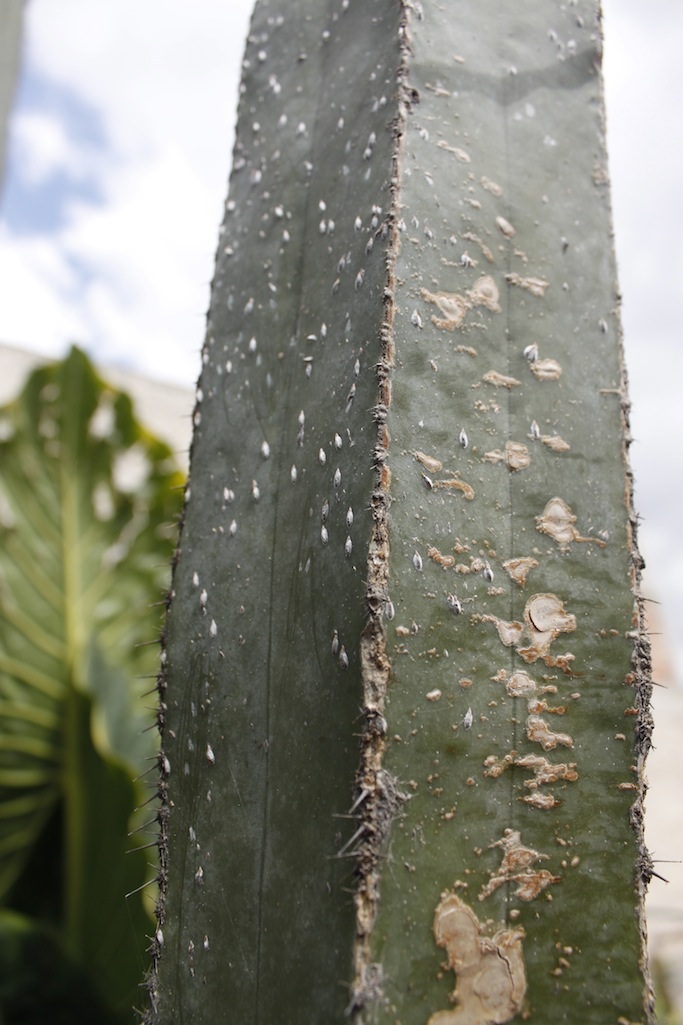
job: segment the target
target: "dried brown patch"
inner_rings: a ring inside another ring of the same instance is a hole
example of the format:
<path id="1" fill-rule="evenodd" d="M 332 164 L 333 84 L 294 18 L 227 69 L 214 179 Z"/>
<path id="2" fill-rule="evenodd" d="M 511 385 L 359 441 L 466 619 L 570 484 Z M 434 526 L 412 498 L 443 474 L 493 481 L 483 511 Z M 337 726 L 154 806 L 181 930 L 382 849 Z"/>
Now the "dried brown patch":
<path id="1" fill-rule="evenodd" d="M 433 481 L 433 489 L 456 490 L 461 491 L 466 500 L 470 501 L 474 498 L 475 492 L 470 484 L 457 478 L 452 478 L 445 480 L 437 480 Z"/>
<path id="2" fill-rule="evenodd" d="M 534 557 L 518 557 L 503 562 L 503 567 L 508 573 L 513 581 L 521 587 L 525 586 L 528 574 L 533 569 L 539 567 L 539 563 Z"/>
<path id="3" fill-rule="evenodd" d="M 557 882 L 561 879 L 546 870 L 533 870 L 532 866 L 539 860 L 547 860 L 549 856 L 522 845 L 520 831 L 506 829 L 502 838 L 488 846 L 492 848 L 499 847 L 504 851 L 501 864 L 497 870 L 490 873 L 490 880 L 481 890 L 478 898 L 481 902 L 502 885 L 509 882 L 517 883 L 516 896 L 525 901 L 531 901 L 549 885 Z"/>
<path id="4" fill-rule="evenodd" d="M 510 284 L 526 289 L 532 294 L 538 297 L 543 297 L 546 289 L 550 283 L 540 278 L 530 277 L 524 277 L 514 272 L 505 275 L 506 279 Z"/>
<path id="5" fill-rule="evenodd" d="M 455 564 L 455 560 L 454 556 L 444 555 L 435 547 L 429 545 L 427 548 L 427 556 L 443 568 L 452 568 Z"/>
<path id="6" fill-rule="evenodd" d="M 439 459 L 430 456 L 420 451 L 416 451 L 413 453 L 416 460 L 420 463 L 431 473 L 437 473 L 443 468 L 443 464 Z"/>
<path id="7" fill-rule="evenodd" d="M 522 946 L 525 933 L 521 927 L 507 929 L 501 922 L 491 935 L 472 909 L 454 893 L 445 892 L 435 912 L 433 931 L 436 943 L 446 950 L 448 967 L 457 974 L 456 986 L 451 995 L 455 1008 L 436 1012 L 430 1016 L 427 1025 L 486 1025 L 492 1023 L 503 1025 L 522 1010 L 527 985 Z"/>
<path id="8" fill-rule="evenodd" d="M 548 535 L 563 549 L 567 549 L 572 542 L 579 542 L 592 543 L 605 548 L 606 542 L 599 538 L 581 536 L 575 526 L 577 518 L 565 501 L 557 496 L 549 500 L 540 516 L 536 517 L 536 529 Z"/>
<path id="9" fill-rule="evenodd" d="M 564 733 L 554 732 L 545 720 L 536 715 L 529 715 L 526 722 L 527 736 L 530 741 L 540 743 L 544 750 L 552 750 L 559 745 L 569 747 L 573 747 L 573 739 L 568 734 Z"/>
<path id="10" fill-rule="evenodd" d="M 570 450 L 570 444 L 558 435 L 543 435 L 539 438 L 543 444 L 552 450 L 558 452 L 565 452 Z"/>
<path id="11" fill-rule="evenodd" d="M 521 385 L 520 381 L 513 377 L 504 375 L 493 369 L 484 374 L 482 380 L 486 383 L 492 384 L 496 387 L 503 387 L 510 389 Z"/>
<path id="12" fill-rule="evenodd" d="M 483 306 L 493 312 L 500 312 L 498 287 L 492 277 L 485 275 L 477 279 L 471 289 L 464 294 L 448 292 L 431 292 L 423 287 L 420 291 L 421 297 L 426 301 L 436 306 L 441 316 L 432 315 L 431 319 L 437 328 L 452 331 L 462 327 L 468 310 L 476 307 Z"/>
<path id="13" fill-rule="evenodd" d="M 539 381 L 556 380 L 560 378 L 562 371 L 561 366 L 556 360 L 548 358 L 534 360 L 530 365 L 530 369 Z"/>
<path id="14" fill-rule="evenodd" d="M 483 461 L 492 463 L 505 462 L 511 471 L 517 471 L 525 468 L 529 466 L 531 461 L 530 454 L 528 447 L 522 443 L 509 440 L 506 444 L 504 451 L 498 450 L 493 450 L 485 453 L 482 457 Z"/>

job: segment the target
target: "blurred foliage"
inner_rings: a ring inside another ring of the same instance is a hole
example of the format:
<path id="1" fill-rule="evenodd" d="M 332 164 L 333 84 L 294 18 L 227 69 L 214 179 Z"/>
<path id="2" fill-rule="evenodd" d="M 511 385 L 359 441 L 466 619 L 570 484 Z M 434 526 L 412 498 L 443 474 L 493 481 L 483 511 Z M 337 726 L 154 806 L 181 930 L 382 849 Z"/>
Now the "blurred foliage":
<path id="1" fill-rule="evenodd" d="M 656 1012 L 659 1025 L 683 1025 L 683 1008 L 677 1006 L 676 989 L 672 975 L 674 970 L 672 962 L 660 957 L 653 957 L 651 961 L 651 968 L 656 998 Z"/>
<path id="2" fill-rule="evenodd" d="M 168 447 L 137 423 L 130 398 L 100 380 L 84 353 L 74 347 L 65 360 L 32 372 L 18 398 L 0 410 L 0 980 L 0 1015 L 6 1023 L 42 1021 L 124 1022 L 133 1020 L 132 1006 L 140 1000 L 138 988 L 148 964 L 146 946 L 152 923 L 140 888 L 151 875 L 143 837 L 126 835 L 143 820 L 133 812 L 149 796 L 135 779 L 156 761 L 153 702 L 143 698 L 157 667 L 161 609 L 153 607 L 168 586 L 170 561 L 183 481 Z M 144 818 L 155 819 L 154 802 L 144 809 Z"/>

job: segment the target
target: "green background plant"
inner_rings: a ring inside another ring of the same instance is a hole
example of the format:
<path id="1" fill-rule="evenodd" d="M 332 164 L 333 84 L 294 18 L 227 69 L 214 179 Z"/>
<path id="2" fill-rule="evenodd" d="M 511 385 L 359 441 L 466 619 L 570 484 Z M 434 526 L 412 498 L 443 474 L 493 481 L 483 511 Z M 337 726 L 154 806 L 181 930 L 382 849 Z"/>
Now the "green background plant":
<path id="1" fill-rule="evenodd" d="M 4 905 L 0 917 L 0 1003 L 6 1020 L 131 1021 L 147 961 L 146 946 L 151 924 L 142 891 L 124 898 L 151 877 L 144 845 L 154 835 L 126 837 L 129 831 L 157 814 L 154 804 L 133 815 L 150 794 L 133 778 L 153 766 L 157 754 L 152 699 L 142 699 L 157 668 L 157 648 L 148 645 L 159 633 L 160 611 L 150 606 L 163 599 L 182 479 L 167 446 L 152 436 L 136 421 L 130 398 L 102 381 L 83 352 L 74 347 L 64 361 L 34 370 L 18 398 L 0 410 L 0 893 Z"/>

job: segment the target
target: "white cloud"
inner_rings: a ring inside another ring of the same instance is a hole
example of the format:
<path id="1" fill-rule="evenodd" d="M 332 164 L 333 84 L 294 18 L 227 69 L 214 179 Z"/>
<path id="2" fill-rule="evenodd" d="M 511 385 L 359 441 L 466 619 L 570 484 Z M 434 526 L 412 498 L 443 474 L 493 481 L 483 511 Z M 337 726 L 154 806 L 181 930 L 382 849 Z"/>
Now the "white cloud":
<path id="1" fill-rule="evenodd" d="M 151 159 L 119 171 L 107 184 L 107 203 L 93 209 L 77 211 L 61 235 L 65 254 L 88 266 L 92 275 L 80 299 L 90 326 L 89 339 L 101 348 L 102 358 L 136 365 L 144 372 L 166 376 L 173 365 L 174 375 L 188 382 L 187 353 L 193 353 L 194 375 L 199 366 L 196 352 L 202 341 L 203 317 L 208 300 L 208 278 L 213 260 L 216 216 L 213 199 L 196 175 L 196 171 L 178 148 L 168 148 Z"/>
<path id="2" fill-rule="evenodd" d="M 42 238 L 14 238 L 4 227 L 0 227 L 0 280 L 4 282 L 2 309 L 2 341 L 18 342 L 27 348 L 53 355 L 62 354 L 67 342 L 84 336 L 84 322 L 80 309 L 67 299 L 76 286 L 78 279 L 50 239 Z"/>
<path id="3" fill-rule="evenodd" d="M 53 115 L 35 111 L 31 112 L 23 111 L 18 114 L 14 120 L 12 133 L 15 150 L 15 158 L 20 164 L 22 177 L 31 187 L 43 184 L 56 172 L 66 170 L 71 174 L 83 175 L 83 163 L 77 159 L 72 145 L 60 120 Z"/>
<path id="4" fill-rule="evenodd" d="M 65 194 L 59 226 L 49 236 L 0 232 L 0 267 L 7 272 L 2 280 L 14 283 L 5 291 L 0 329 L 2 340 L 54 353 L 76 339 L 102 360 L 182 383 L 191 383 L 197 374 L 219 222 L 228 175 L 241 59 L 252 0 L 206 0 L 198 7 L 151 0 L 121 0 L 115 5 L 95 5 L 85 0 L 33 0 L 27 8 L 28 70 L 55 85 L 63 96 L 73 96 L 92 114 L 92 134 L 105 138 L 99 146 L 65 127 L 54 111 L 21 111 L 12 128 L 13 149 L 26 185 L 43 185 L 60 171 L 73 183 L 86 179 L 98 202 Z"/>
<path id="5" fill-rule="evenodd" d="M 27 9 L 31 59 L 47 77 L 75 91 L 102 115 L 110 143 L 120 153 L 139 154 L 152 151 L 170 138 L 180 138 L 211 182 L 216 178 L 216 145 L 220 149 L 219 162 L 223 176 L 227 172 L 242 53 L 252 4 L 251 0 L 204 0 L 192 5 L 171 0 L 119 0 L 114 4 L 95 4 L 86 0 L 33 0 Z"/>

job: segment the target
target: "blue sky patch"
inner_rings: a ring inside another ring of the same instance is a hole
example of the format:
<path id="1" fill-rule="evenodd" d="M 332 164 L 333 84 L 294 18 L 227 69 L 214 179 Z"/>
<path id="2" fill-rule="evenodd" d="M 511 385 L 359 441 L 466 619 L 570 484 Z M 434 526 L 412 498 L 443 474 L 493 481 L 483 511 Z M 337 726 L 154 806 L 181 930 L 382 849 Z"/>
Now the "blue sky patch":
<path id="1" fill-rule="evenodd" d="M 88 171 L 85 159 L 76 174 L 70 169 L 58 166 L 47 178 L 39 182 L 32 181 L 22 169 L 23 145 L 10 125 L 7 160 L 2 200 L 2 217 L 13 233 L 25 235 L 51 233 L 66 223 L 68 206 L 74 202 L 100 205 L 104 198 L 95 175 Z M 20 78 L 14 106 L 14 118 L 32 114 L 47 116 L 59 124 L 69 146 L 73 146 L 75 156 L 80 150 L 84 155 L 107 147 L 106 133 L 99 113 L 76 94 L 60 85 L 50 81 L 26 67 Z"/>

